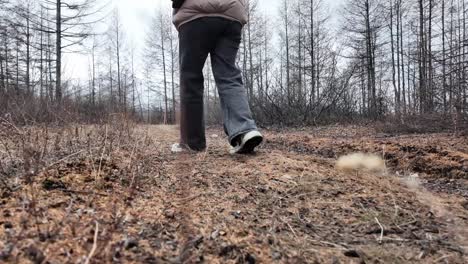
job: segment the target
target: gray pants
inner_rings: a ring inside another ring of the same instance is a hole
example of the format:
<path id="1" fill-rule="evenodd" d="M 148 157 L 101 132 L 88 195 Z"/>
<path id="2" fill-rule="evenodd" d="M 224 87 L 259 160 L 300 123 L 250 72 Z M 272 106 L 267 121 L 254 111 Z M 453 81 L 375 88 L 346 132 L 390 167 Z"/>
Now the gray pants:
<path id="1" fill-rule="evenodd" d="M 242 25 L 238 22 L 216 17 L 203 17 L 182 25 L 179 30 L 180 52 L 180 92 L 181 108 L 180 117 L 181 143 L 187 145 L 194 150 L 202 150 L 206 148 L 203 95 L 204 95 L 204 83 L 203 68 L 208 56 L 211 56 L 212 68 L 220 99 L 223 115 L 225 132 L 229 136 L 229 140 L 232 146 L 237 136 L 257 129 L 250 110 L 245 89 L 243 84 L 241 71 L 235 63 L 241 40 Z"/>

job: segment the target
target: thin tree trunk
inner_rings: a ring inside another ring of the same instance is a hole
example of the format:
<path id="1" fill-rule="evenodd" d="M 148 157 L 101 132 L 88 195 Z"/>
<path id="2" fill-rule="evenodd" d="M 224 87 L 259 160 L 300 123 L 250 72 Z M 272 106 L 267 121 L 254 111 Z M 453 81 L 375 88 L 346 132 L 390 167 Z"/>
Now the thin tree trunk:
<path id="1" fill-rule="evenodd" d="M 463 56 L 464 58 L 463 49 L 463 38 L 462 31 L 463 27 L 462 23 L 464 23 L 464 21 L 462 21 L 462 13 L 464 13 L 464 10 L 461 10 L 463 6 L 460 6 L 460 1 L 458 1 L 458 36 L 458 44 L 457 42 L 458 49 L 458 53 L 457 60 L 458 58 L 457 69 L 458 80 L 457 85 L 458 85 L 457 98 L 457 106 L 456 104 L 457 112 L 457 122 L 458 124 L 460 114 L 462 113 L 463 101 L 464 101 L 463 96 L 463 83 L 467 81 L 463 79 L 463 71 L 464 73 L 463 64 Z"/>
<path id="2" fill-rule="evenodd" d="M 251 16 L 251 9 L 250 2 L 247 3 L 248 13 L 248 21 L 250 21 L 247 25 L 248 40 L 249 60 L 249 73 L 250 77 L 249 88 L 250 98 L 252 99 L 254 95 L 254 82 L 253 84 L 254 78 L 254 70 L 253 63 L 252 48 L 251 29 L 251 23 L 252 25 Z"/>
<path id="3" fill-rule="evenodd" d="M 268 77 L 269 72 L 268 57 L 268 48 L 269 50 L 268 44 L 267 27 L 267 23 L 265 20 L 265 38 L 264 42 L 265 42 L 264 46 L 265 56 L 265 78 L 265 96 L 268 97 L 269 84 Z"/>
<path id="4" fill-rule="evenodd" d="M 424 27 L 424 0 L 419 0 L 419 14 L 420 18 L 419 25 L 420 29 L 419 36 L 419 79 L 420 101 L 420 112 L 425 114 L 426 110 L 427 99 L 426 96 L 426 55 L 425 48 Z"/>
<path id="5" fill-rule="evenodd" d="M 175 55 L 173 34 L 172 30 L 174 29 L 171 27 L 170 45 L 171 53 L 171 73 L 172 93 L 172 122 L 175 123 L 176 123 L 176 107 L 175 88 Z"/>
<path id="6" fill-rule="evenodd" d="M 311 14 L 310 29 L 311 33 L 310 38 L 311 52 L 310 57 L 311 55 L 311 96 L 309 104 L 312 106 L 315 102 L 316 101 L 315 96 L 316 91 L 315 90 L 316 86 L 315 73 L 315 48 L 314 33 L 315 35 L 314 26 L 314 0 L 310 0 L 311 4 L 311 11 L 310 9 Z"/>
<path id="7" fill-rule="evenodd" d="M 285 11 L 284 9 L 285 15 L 285 25 L 286 55 L 286 79 L 287 95 L 288 105 L 291 105 L 292 100 L 291 96 L 290 83 L 290 57 L 289 34 L 289 29 L 288 10 L 288 5 L 286 1 L 284 1 L 284 5 Z"/>
<path id="8" fill-rule="evenodd" d="M 5 72 L 3 64 L 4 59 L 0 53 L 0 84 L 1 86 L 0 93 L 2 92 L 6 95 L 8 91 L 7 91 L 6 87 L 6 83 Z M 4 38 L 4 41 L 6 41 L 6 36 Z M 4 37 L 3 36 L 0 35 L 0 37 Z M 6 34 L 6 32 L 4 33 Z"/>
<path id="9" fill-rule="evenodd" d="M 400 117 L 401 113 L 401 81 L 400 60 L 400 53 L 401 49 L 400 44 L 400 23 L 399 16 L 400 16 L 399 12 L 400 12 L 398 7 L 397 5 L 396 14 L 396 21 L 397 19 L 396 28 L 397 29 L 396 36 L 396 45 L 397 65 L 397 81 L 398 79 L 397 86 L 397 96 L 396 100 L 397 104 L 397 112 Z"/>
<path id="10" fill-rule="evenodd" d="M 372 34 L 370 24 L 370 9 L 369 0 L 366 0 L 365 4 L 366 20 L 366 39 L 367 53 L 367 57 L 368 91 L 370 102 L 369 100 L 370 110 L 370 114 L 372 118 L 376 118 L 376 98 L 374 73 L 373 53 Z"/>
<path id="11" fill-rule="evenodd" d="M 95 97 L 96 97 L 95 79 L 96 74 L 95 65 L 95 42 L 93 42 L 92 53 L 92 82 L 91 87 L 92 91 L 91 98 L 91 103 L 94 108 L 96 105 Z"/>
<path id="12" fill-rule="evenodd" d="M 164 21 L 161 12 L 160 24 L 161 22 L 161 50 L 163 65 L 163 74 L 164 80 L 163 78 L 164 84 L 164 101 L 165 105 L 164 120 L 164 124 L 167 124 L 168 101 L 167 94 L 167 79 L 166 66 L 165 41 L 165 37 L 164 32 L 165 34 L 164 24 L 163 26 Z"/>
<path id="13" fill-rule="evenodd" d="M 113 76 L 112 57 L 111 48 L 109 48 L 109 77 L 110 95 L 110 108 L 112 112 L 114 109 L 114 102 L 113 85 Z"/>
<path id="14" fill-rule="evenodd" d="M 20 93 L 19 76 L 19 58 L 20 48 L 19 39 L 17 39 L 16 44 L 16 94 L 19 95 Z"/>
<path id="15" fill-rule="evenodd" d="M 45 51 L 47 51 L 48 69 L 48 84 L 47 82 L 48 90 L 48 98 L 49 102 L 53 102 L 55 98 L 53 87 L 53 75 L 52 70 L 53 72 L 52 63 L 52 45 L 51 34 L 48 34 L 48 49 Z"/>
<path id="16" fill-rule="evenodd" d="M 442 89 L 442 97 L 443 101 L 444 113 L 448 113 L 447 96 L 447 82 L 446 61 L 446 40 L 445 19 L 445 1 L 442 1 L 442 21 L 441 19 L 442 27 L 442 63 L 442 82 L 443 80 Z"/>
<path id="17" fill-rule="evenodd" d="M 135 74 L 134 55 L 134 47 L 132 50 L 131 58 L 132 82 L 132 115 L 135 115 L 136 117 L 136 81 Z"/>
<path id="18" fill-rule="evenodd" d="M 40 37 L 40 98 L 41 102 L 43 101 L 44 97 L 44 77 L 43 79 L 44 71 L 44 37 L 43 39 L 44 31 L 44 20 L 43 16 L 44 16 L 43 8 L 41 8 Z"/>
<path id="19" fill-rule="evenodd" d="M 451 115 L 453 111 L 454 102 L 453 97 L 453 90 L 454 84 L 453 75 L 454 67 L 453 69 L 454 59 L 454 49 L 453 45 L 454 41 L 454 19 L 453 12 L 450 12 L 450 44 L 449 49 L 450 51 L 449 68 L 449 111 Z M 453 0 L 451 0 L 451 11 L 454 7 Z"/>
<path id="20" fill-rule="evenodd" d="M 432 50 L 432 31 L 433 9 L 433 0 L 429 0 L 429 11 L 428 30 L 427 45 L 428 51 L 427 49 L 428 65 L 428 80 L 427 82 L 429 94 L 428 98 L 425 99 L 429 100 L 428 102 L 428 111 L 433 111 L 433 107 L 435 95 L 435 90 L 434 85 L 433 74 Z"/>
<path id="21" fill-rule="evenodd" d="M 4 84 L 6 92 L 7 91 L 9 90 L 9 84 L 10 80 L 9 73 L 9 64 L 8 43 L 8 39 L 6 35 L 5 36 L 4 46 L 5 52 L 5 79 Z M 5 31 L 5 35 L 6 34 L 9 32 Z"/>
<path id="22" fill-rule="evenodd" d="M 119 21 L 117 21 L 116 24 L 116 50 L 117 70 L 117 79 L 118 99 L 119 107 L 118 111 L 122 111 L 122 107 L 123 107 L 122 103 L 123 101 L 121 79 L 121 72 L 120 53 L 120 28 Z"/>
<path id="23" fill-rule="evenodd" d="M 412 102 L 411 97 L 411 48 L 410 35 L 409 31 L 411 30 L 411 26 L 408 30 L 407 39 L 407 52 L 408 56 L 407 69 L 407 82 L 408 86 L 407 95 L 407 110 L 408 108 L 410 112 L 412 112 L 412 108 L 411 103 Z"/>
<path id="24" fill-rule="evenodd" d="M 61 82 L 62 74 L 61 76 L 62 56 L 62 20 L 61 22 L 62 16 L 61 11 L 62 7 L 61 0 L 57 0 L 56 7 L 56 88 L 56 92 L 55 90 L 56 96 L 56 100 L 59 106 L 60 105 L 61 105 L 63 93 L 62 92 Z"/>
<path id="25" fill-rule="evenodd" d="M 33 94 L 31 90 L 30 74 L 31 58 L 31 54 L 30 49 L 31 45 L 30 40 L 30 16 L 29 12 L 30 8 L 28 3 L 26 18 L 26 68 L 26 74 L 25 72 L 26 78 L 25 77 L 26 87 L 26 91 L 28 96 L 32 96 Z"/>
<path id="26" fill-rule="evenodd" d="M 468 111 L 468 95 L 467 97 L 468 89 L 468 82 L 467 78 L 468 78 L 467 74 L 468 68 L 467 53 L 466 49 L 468 45 L 468 40 L 466 27 L 467 25 L 466 16 L 466 12 L 468 12 L 467 8 L 466 7 L 466 1 L 462 1 L 463 23 L 463 41 L 464 42 L 460 43 L 463 47 L 462 54 L 463 52 L 463 63 L 462 67 L 463 71 L 463 78 L 462 78 L 464 86 L 463 93 L 462 109 L 466 114 Z"/>
<path id="27" fill-rule="evenodd" d="M 302 100 L 302 16 L 300 8 L 301 8 L 301 4 L 302 3 L 298 2 L 298 64 L 298 95 L 297 99 Z"/>
<path id="28" fill-rule="evenodd" d="M 392 67 L 392 82 L 394 90 L 395 102 L 395 111 L 397 115 L 399 115 L 399 111 L 398 94 L 396 83 L 396 79 L 395 60 L 394 35 L 393 31 L 394 5 L 392 0 L 390 3 L 390 35 L 391 47 Z"/>
<path id="29" fill-rule="evenodd" d="M 399 38 L 400 38 L 401 63 L 402 83 L 402 95 L 403 103 L 402 101 L 403 108 L 403 112 L 406 116 L 407 109 L 406 108 L 406 86 L 405 69 L 404 64 L 405 66 L 404 55 L 404 42 L 403 37 L 404 39 L 403 30 L 403 17 L 402 12 L 403 14 L 402 5 L 402 0 L 399 0 L 398 4 L 399 16 L 398 16 L 400 27 L 400 34 Z"/>

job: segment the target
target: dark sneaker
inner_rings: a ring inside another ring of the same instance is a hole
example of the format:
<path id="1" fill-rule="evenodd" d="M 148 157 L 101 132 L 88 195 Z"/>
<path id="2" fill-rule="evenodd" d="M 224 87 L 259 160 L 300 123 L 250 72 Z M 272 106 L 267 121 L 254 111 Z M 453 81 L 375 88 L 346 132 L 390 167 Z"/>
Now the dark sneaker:
<path id="1" fill-rule="evenodd" d="M 253 153 L 256 147 L 260 145 L 262 143 L 263 139 L 263 138 L 262 134 L 258 131 L 251 131 L 247 133 L 243 135 L 242 135 L 239 141 L 236 146 L 232 147 L 230 151 L 231 154 L 246 154 Z"/>

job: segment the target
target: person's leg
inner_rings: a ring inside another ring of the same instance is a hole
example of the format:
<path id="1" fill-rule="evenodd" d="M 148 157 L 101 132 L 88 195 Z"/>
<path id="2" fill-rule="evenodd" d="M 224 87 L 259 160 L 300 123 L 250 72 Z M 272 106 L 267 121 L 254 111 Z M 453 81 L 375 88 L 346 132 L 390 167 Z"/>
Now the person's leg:
<path id="1" fill-rule="evenodd" d="M 223 34 L 218 40 L 214 49 L 211 53 L 211 60 L 214 77 L 218 88 L 224 119 L 224 128 L 229 138 L 229 142 L 234 146 L 236 144 L 235 139 L 244 134 L 251 131 L 257 130 L 256 124 L 252 117 L 251 111 L 248 102 L 246 90 L 243 84 L 241 71 L 236 65 L 236 59 L 240 44 L 242 27 L 240 23 L 232 21 L 225 20 L 225 29 Z"/>
<path id="2" fill-rule="evenodd" d="M 213 47 L 210 30 L 209 26 L 204 19 L 197 19 L 182 26 L 179 31 L 180 65 L 180 131 L 181 135 L 180 144 L 187 145 L 190 149 L 200 151 L 206 149 L 206 143 L 203 105 L 204 85 L 203 68 L 210 51 Z"/>

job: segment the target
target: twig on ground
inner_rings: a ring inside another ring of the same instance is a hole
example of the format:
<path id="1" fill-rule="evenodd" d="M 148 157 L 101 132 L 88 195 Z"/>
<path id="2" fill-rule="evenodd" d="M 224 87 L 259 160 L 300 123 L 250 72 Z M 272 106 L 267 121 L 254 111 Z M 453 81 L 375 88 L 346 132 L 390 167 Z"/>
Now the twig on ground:
<path id="1" fill-rule="evenodd" d="M 377 217 L 375 217 L 375 219 L 377 223 L 380 227 L 381 228 L 381 232 L 379 240 L 379 243 L 382 243 L 383 238 L 384 234 L 384 229 Z"/>
<path id="2" fill-rule="evenodd" d="M 96 223 L 95 232 L 94 236 L 93 245 L 91 250 L 85 262 L 85 264 L 89 264 L 89 263 L 95 252 L 97 248 L 97 242 L 99 230 L 99 225 L 97 220 Z"/>
<path id="3" fill-rule="evenodd" d="M 440 263 L 441 261 L 451 257 L 450 255 L 445 255 L 439 258 L 432 262 L 435 263 Z"/>
<path id="4" fill-rule="evenodd" d="M 179 199 L 175 199 L 175 202 L 178 203 L 184 203 L 195 199 L 201 196 L 206 195 L 210 195 L 214 193 L 200 193 L 198 194 L 197 194 L 187 197 Z"/>
<path id="5" fill-rule="evenodd" d="M 62 192 L 75 194 L 86 195 L 96 195 L 104 197 L 108 197 L 109 195 L 103 193 L 99 193 L 94 191 L 88 191 L 90 192 L 84 191 L 78 191 L 66 189 L 61 189 Z"/>
<path id="6" fill-rule="evenodd" d="M 317 243 L 326 245 L 331 246 L 344 250 L 348 250 L 349 248 L 349 246 L 344 244 L 345 245 L 342 245 L 326 241 L 322 241 L 310 239 L 308 239 L 306 240 L 313 243 Z"/>
<path id="7" fill-rule="evenodd" d="M 298 238 L 297 234 L 296 233 L 290 224 L 286 221 L 282 219 L 280 220 L 287 225 L 293 234 L 296 239 Z"/>

